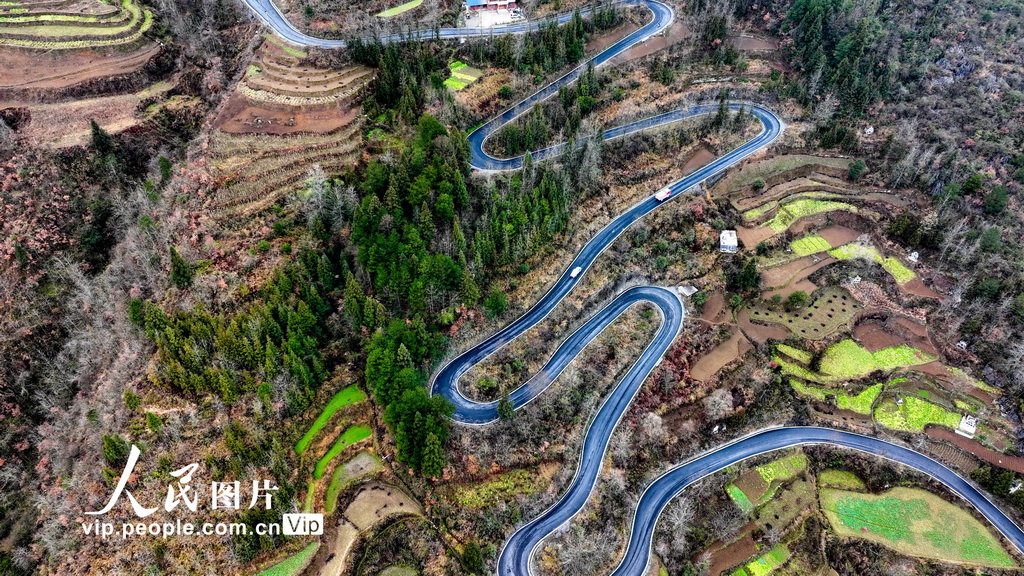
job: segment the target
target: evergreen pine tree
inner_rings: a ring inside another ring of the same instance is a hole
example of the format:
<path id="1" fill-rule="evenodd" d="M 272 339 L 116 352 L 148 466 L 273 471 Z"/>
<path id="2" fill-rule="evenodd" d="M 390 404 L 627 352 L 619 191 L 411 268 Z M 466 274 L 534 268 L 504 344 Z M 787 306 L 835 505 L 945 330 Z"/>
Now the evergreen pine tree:
<path id="1" fill-rule="evenodd" d="M 427 434 L 422 451 L 421 466 L 422 473 L 425 477 L 432 478 L 438 477 L 442 474 L 445 462 L 445 456 L 439 438 L 432 432 Z"/>
<path id="2" fill-rule="evenodd" d="M 182 289 L 188 288 L 192 284 L 194 272 L 191 265 L 179 254 L 175 247 L 172 246 L 170 250 L 171 272 L 171 278 L 173 283 L 177 288 Z"/>

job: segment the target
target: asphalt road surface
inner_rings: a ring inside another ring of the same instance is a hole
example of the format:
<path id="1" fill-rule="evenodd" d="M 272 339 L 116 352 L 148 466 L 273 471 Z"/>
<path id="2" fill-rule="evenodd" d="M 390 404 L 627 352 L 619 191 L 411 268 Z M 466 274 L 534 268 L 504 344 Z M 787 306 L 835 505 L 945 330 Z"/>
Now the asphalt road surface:
<path id="1" fill-rule="evenodd" d="M 611 391 L 588 426 L 574 481 L 554 506 L 518 529 L 505 544 L 498 559 L 498 575 L 530 575 L 533 557 L 541 542 L 575 516 L 588 500 L 601 471 L 609 438 L 642 384 L 679 333 L 686 311 L 675 291 L 660 287 L 647 286 L 628 289 L 596 314 L 562 343 L 540 372 L 509 395 L 517 409 L 536 398 L 592 340 L 633 304 L 648 302 L 658 309 L 663 320 L 657 334 L 621 381 Z M 727 444 L 666 471 L 645 490 L 635 511 L 626 552 L 614 575 L 637 576 L 646 573 L 655 524 L 666 504 L 691 483 L 755 455 L 805 444 L 828 444 L 861 451 L 907 465 L 940 481 L 979 510 L 1018 550 L 1024 551 L 1024 532 L 974 485 L 936 461 L 910 449 L 870 437 L 825 428 L 793 427 L 765 430 Z M 546 294 L 520 318 L 445 364 L 431 381 L 431 393 L 443 395 L 456 405 L 455 421 L 481 426 L 497 419 L 496 403 L 475 403 L 459 391 L 458 380 L 466 371 L 546 317 L 577 284 L 597 257 L 630 225 L 663 204 L 652 196 L 628 208 L 589 241 Z M 617 5 L 647 5 L 653 16 L 649 23 L 469 134 L 473 167 L 479 170 L 513 170 L 522 166 L 523 158 L 497 159 L 483 152 L 483 143 L 496 130 L 579 78 L 588 65 L 600 66 L 632 46 L 670 27 L 674 17 L 671 7 L 653 0 L 617 2 Z M 668 185 L 672 200 L 775 141 L 786 126 L 773 112 L 760 106 L 746 105 L 765 127 L 759 135 L 693 173 Z M 318 39 L 297 31 L 270 0 L 244 0 L 256 15 L 284 39 L 303 46 L 344 47 L 345 41 Z M 536 29 L 545 20 L 487 29 L 434 29 L 380 38 L 386 42 L 439 38 L 455 39 L 496 34 L 521 33 Z M 676 110 L 605 131 L 601 137 L 610 139 L 717 111 L 716 104 Z M 564 144 L 531 153 L 535 161 L 551 158 L 565 151 Z M 563 23 L 573 16 L 565 13 L 551 19 Z"/>

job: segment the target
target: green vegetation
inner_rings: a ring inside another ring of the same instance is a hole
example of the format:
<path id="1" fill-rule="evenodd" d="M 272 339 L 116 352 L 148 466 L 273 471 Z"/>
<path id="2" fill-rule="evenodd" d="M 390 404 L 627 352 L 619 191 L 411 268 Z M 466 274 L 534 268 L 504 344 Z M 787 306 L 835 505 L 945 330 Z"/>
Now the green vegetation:
<path id="1" fill-rule="evenodd" d="M 368 426 L 360 425 L 355 425 L 345 430 L 337 439 L 331 447 L 317 463 L 314 470 L 314 478 L 318 479 L 322 477 L 329 463 L 340 453 L 349 446 L 357 442 L 370 436 L 372 431 Z"/>
<path id="2" fill-rule="evenodd" d="M 824 238 L 817 234 L 813 234 L 791 242 L 790 246 L 793 251 L 800 256 L 804 256 L 830 250 L 832 247 Z"/>
<path id="3" fill-rule="evenodd" d="M 731 576 L 765 576 L 772 573 L 776 569 L 786 562 L 790 556 L 790 552 L 785 545 L 779 544 L 762 556 L 748 563 L 742 567 L 731 573 Z"/>
<path id="4" fill-rule="evenodd" d="M 785 231 L 797 220 L 803 217 L 821 213 L 839 210 L 854 212 L 858 211 L 855 206 L 842 202 L 801 198 L 787 203 L 780 206 L 776 215 L 764 224 L 769 227 L 777 234 Z"/>
<path id="5" fill-rule="evenodd" d="M 842 260 L 856 258 L 863 258 L 877 262 L 900 284 L 904 284 L 914 279 L 916 275 L 896 258 L 887 257 L 883 257 L 876 248 L 855 243 L 851 243 L 836 248 L 829 251 L 829 255 Z"/>
<path id="6" fill-rule="evenodd" d="M 308 408 L 316 389 L 326 376 L 319 350 L 320 342 L 324 337 L 322 323 L 332 311 L 330 301 L 322 297 L 337 286 L 336 269 L 328 257 L 308 250 L 299 256 L 298 263 L 289 263 L 274 272 L 266 287 L 246 307 L 231 313 L 213 314 L 198 306 L 190 311 L 176 311 L 170 317 L 153 303 L 143 301 L 132 318 L 157 345 L 157 367 L 150 375 L 150 380 L 157 385 L 178 390 L 197 399 L 208 394 L 216 394 L 226 402 L 234 402 L 243 394 L 256 392 L 259 381 L 267 382 L 280 374 L 287 374 L 292 384 L 286 394 L 286 415 L 298 414 Z"/>
<path id="7" fill-rule="evenodd" d="M 954 504 L 923 490 L 901 487 L 876 495 L 825 488 L 820 490 L 822 506 L 838 536 L 856 537 L 880 543 L 908 555 L 995 567 L 1011 567 L 1015 564 L 992 533 L 969 513 Z"/>
<path id="8" fill-rule="evenodd" d="M 171 275 L 171 279 L 174 285 L 179 289 L 187 289 L 192 283 L 194 274 L 192 265 L 185 260 L 173 245 L 170 249 Z"/>
<path id="9" fill-rule="evenodd" d="M 392 17 L 413 9 L 421 5 L 424 0 L 412 0 L 412 1 L 387 9 L 377 14 L 376 17 L 387 18 Z"/>
<path id="10" fill-rule="evenodd" d="M 456 91 L 464 89 L 467 86 L 478 80 L 483 73 L 480 69 L 472 68 L 461 62 L 455 61 L 449 65 L 451 76 L 445 80 L 444 85 L 451 89 Z"/>
<path id="11" fill-rule="evenodd" d="M 295 446 L 296 453 L 302 455 L 315 437 L 320 431 L 330 420 L 336 411 L 344 406 L 365 400 L 367 395 L 356 385 L 351 385 L 335 394 L 325 407 L 306 433 L 298 442 Z"/>
<path id="12" fill-rule="evenodd" d="M 829 347 L 820 359 L 820 372 L 815 372 L 788 360 L 780 352 L 791 358 L 801 359 L 806 357 L 806 353 L 797 358 L 785 348 L 777 347 L 773 359 L 782 368 L 783 372 L 802 379 L 814 382 L 828 382 L 860 378 L 877 371 L 888 371 L 898 368 L 922 364 L 933 361 L 935 357 L 905 344 L 889 347 L 872 353 L 851 339 L 845 339 Z"/>
<path id="13" fill-rule="evenodd" d="M 299 552 L 280 563 L 264 571 L 260 572 L 257 576 L 295 576 L 301 573 L 313 556 L 319 547 L 320 542 L 313 542 Z"/>
<path id="14" fill-rule="evenodd" d="M 862 480 L 855 474 L 844 470 L 828 469 L 818 473 L 818 480 L 820 485 L 852 489 L 855 490 L 862 490 L 867 487 Z"/>
<path id="15" fill-rule="evenodd" d="M 823 402 L 830 396 L 834 396 L 836 400 L 836 406 L 841 409 L 850 410 L 862 414 L 869 415 L 874 402 L 881 392 L 883 387 L 881 383 L 875 384 L 855 395 L 851 395 L 844 392 L 810 386 L 798 380 L 790 379 L 790 383 L 794 390 L 800 394 Z M 897 379 L 890 382 L 892 384 L 905 379 Z"/>
<path id="16" fill-rule="evenodd" d="M 774 481 L 786 481 L 796 476 L 806 470 L 808 462 L 806 455 L 802 452 L 799 452 L 790 456 L 778 459 L 765 465 L 755 468 L 765 482 L 770 484 Z"/>
<path id="17" fill-rule="evenodd" d="M 776 344 L 776 350 L 785 354 L 788 356 L 806 364 L 810 363 L 813 355 L 809 352 L 784 344 Z"/>
<path id="18" fill-rule="evenodd" d="M 845 339 L 829 347 L 821 361 L 821 373 L 836 379 L 850 379 L 862 377 L 877 370 L 886 371 L 898 368 L 921 364 L 935 360 L 935 357 L 905 344 L 889 347 L 872 353 L 851 339 Z"/>
<path id="19" fill-rule="evenodd" d="M 753 512 L 755 508 L 753 503 L 742 490 L 733 483 L 728 483 L 725 488 L 730 497 L 745 514 L 749 514 Z"/>
<path id="20" fill-rule="evenodd" d="M 893 399 L 887 399 L 876 408 L 874 416 L 879 423 L 891 429 L 913 432 L 921 432 L 928 424 L 936 424 L 953 428 L 957 428 L 961 419 L 961 415 L 947 410 L 943 407 L 913 396 L 903 396 L 903 405 L 897 405 Z"/>
<path id="21" fill-rule="evenodd" d="M 841 395 L 837 395 L 837 407 L 864 414 L 870 414 L 872 405 L 882 390 L 882 384 L 879 383 L 871 386 L 855 396 Z"/>
<path id="22" fill-rule="evenodd" d="M 498 477 L 467 486 L 454 487 L 453 499 L 459 506 L 476 510 L 489 507 L 499 502 L 506 502 L 521 494 L 531 494 L 542 486 L 536 469 L 517 469 L 502 474 Z"/>

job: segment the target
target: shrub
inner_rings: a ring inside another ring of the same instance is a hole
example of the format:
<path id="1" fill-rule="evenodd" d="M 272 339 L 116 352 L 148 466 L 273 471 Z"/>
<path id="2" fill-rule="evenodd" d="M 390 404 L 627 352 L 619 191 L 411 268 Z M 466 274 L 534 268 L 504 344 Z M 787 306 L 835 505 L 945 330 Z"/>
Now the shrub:
<path id="1" fill-rule="evenodd" d="M 974 194 L 980 191 L 984 184 L 984 176 L 980 173 L 976 173 L 969 177 L 963 184 L 961 188 L 963 194 L 969 195 Z"/>
<path id="2" fill-rule="evenodd" d="M 130 390 L 125 390 L 123 397 L 124 403 L 129 410 L 134 411 L 138 409 L 141 405 L 141 401 L 140 397 Z"/>
<path id="3" fill-rule="evenodd" d="M 860 179 L 867 170 L 867 166 L 865 162 L 859 159 L 850 163 L 847 175 L 851 181 L 856 181 Z"/>
<path id="4" fill-rule="evenodd" d="M 116 434 L 103 436 L 103 452 L 104 456 L 108 462 L 113 465 L 118 465 L 126 461 L 130 450 L 128 443 L 120 435 Z"/>
<path id="5" fill-rule="evenodd" d="M 484 300 L 484 307 L 489 317 L 495 318 L 503 314 L 507 307 L 507 299 L 505 294 L 501 291 L 495 290 Z"/>
<path id="6" fill-rule="evenodd" d="M 995 187 L 985 198 L 983 204 L 983 209 L 986 214 L 994 215 L 1001 214 L 1005 209 L 1008 203 L 1008 187 L 1001 185 Z"/>
<path id="7" fill-rule="evenodd" d="M 1001 246 L 1001 230 L 997 227 L 993 226 L 985 230 L 981 237 L 980 246 L 983 251 L 988 252 L 997 252 Z"/>
<path id="8" fill-rule="evenodd" d="M 149 430 L 153 432 L 158 432 L 162 428 L 163 422 L 157 415 L 147 411 L 145 414 L 146 421 L 146 425 Z"/>
<path id="9" fill-rule="evenodd" d="M 766 182 L 761 178 L 757 178 L 752 182 L 751 186 L 754 191 L 759 191 L 765 188 Z"/>
<path id="10" fill-rule="evenodd" d="M 792 309 L 799 309 L 805 307 L 809 300 L 809 296 L 804 290 L 797 290 L 789 295 L 786 300 L 787 306 Z"/>

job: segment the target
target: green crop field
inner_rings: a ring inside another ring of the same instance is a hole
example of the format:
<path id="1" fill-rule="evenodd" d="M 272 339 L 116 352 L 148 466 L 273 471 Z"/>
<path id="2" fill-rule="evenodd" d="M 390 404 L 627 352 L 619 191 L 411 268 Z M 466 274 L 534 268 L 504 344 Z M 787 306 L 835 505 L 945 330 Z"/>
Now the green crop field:
<path id="1" fill-rule="evenodd" d="M 730 497 L 744 513 L 749 514 L 755 509 L 754 504 L 740 488 L 731 483 L 728 483 L 725 488 Z"/>
<path id="2" fill-rule="evenodd" d="M 770 484 L 774 481 L 784 481 L 792 478 L 799 474 L 806 469 L 808 461 L 806 456 L 803 452 L 799 452 L 790 456 L 778 459 L 769 463 L 756 468 L 764 481 Z"/>
<path id="3" fill-rule="evenodd" d="M 870 386 L 858 394 L 852 395 L 840 391 L 810 386 L 798 380 L 790 379 L 789 381 L 794 390 L 800 394 L 824 402 L 829 394 L 836 397 L 836 406 L 841 409 L 849 410 L 866 415 L 870 415 L 873 403 L 882 391 L 883 385 L 880 383 Z M 890 385 L 906 379 L 899 378 L 889 382 Z"/>
<path id="4" fill-rule="evenodd" d="M 824 238 L 817 234 L 813 234 L 791 242 L 790 246 L 793 251 L 800 256 L 804 256 L 830 250 L 832 247 Z"/>
<path id="5" fill-rule="evenodd" d="M 923 490 L 899 487 L 878 495 L 825 488 L 820 489 L 821 505 L 834 529 L 839 536 L 861 538 L 885 545 L 903 554 L 990 567 L 1014 567 L 1015 563 L 990 531 L 969 513 L 954 504 Z"/>
<path id="6" fill-rule="evenodd" d="M 779 544 L 762 556 L 748 563 L 731 574 L 731 576 L 765 576 L 772 573 L 776 569 L 787 561 L 790 555 L 788 548 L 785 545 Z"/>
<path id="7" fill-rule="evenodd" d="M 870 414 L 873 403 L 880 393 L 882 389 L 882 384 L 878 383 L 867 388 L 859 394 L 853 396 L 847 395 L 837 395 L 837 406 L 841 409 L 846 409 L 863 414 Z"/>
<path id="8" fill-rule="evenodd" d="M 461 90 L 476 81 L 482 76 L 483 72 L 478 69 L 470 67 L 460 61 L 454 61 L 449 66 L 451 76 L 444 81 L 444 85 L 455 91 Z"/>
<path id="9" fill-rule="evenodd" d="M 820 485 L 847 488 L 855 490 L 862 490 L 866 487 L 862 480 L 853 473 L 848 471 L 842 470 L 828 469 L 819 473 L 818 480 Z"/>
<path id="10" fill-rule="evenodd" d="M 784 344 L 776 344 L 776 350 L 785 354 L 788 356 L 806 364 L 810 362 L 813 356 L 811 352 L 803 350 Z"/>
<path id="11" fill-rule="evenodd" d="M 296 453 L 303 454 L 315 437 L 331 419 L 334 414 L 340 408 L 366 399 L 366 394 L 356 385 L 352 385 L 335 394 L 306 433 L 295 446 Z"/>
<path id="12" fill-rule="evenodd" d="M 776 233 L 784 232 L 797 220 L 806 216 L 838 210 L 857 212 L 857 208 L 847 203 L 828 200 L 807 199 L 806 198 L 792 201 L 781 206 L 775 216 L 765 223 Z"/>
<path id="13" fill-rule="evenodd" d="M 896 258 L 887 257 L 883 257 L 876 248 L 855 243 L 851 243 L 836 248 L 829 251 L 830 255 L 838 259 L 842 259 L 863 258 L 877 262 L 900 284 L 904 284 L 914 279 L 916 275 Z"/>
<path id="14" fill-rule="evenodd" d="M 387 9 L 377 14 L 376 17 L 387 18 L 392 17 L 403 13 L 413 9 L 421 5 L 424 0 L 412 0 L 412 1 Z"/>
<path id="15" fill-rule="evenodd" d="M 332 446 L 317 463 L 314 470 L 314 478 L 318 479 L 322 477 L 328 464 L 342 451 L 349 446 L 370 436 L 372 431 L 368 426 L 360 425 L 355 425 L 347 429 L 340 435 Z"/>
<path id="16" fill-rule="evenodd" d="M 927 424 L 937 424 L 957 429 L 962 415 L 947 410 L 941 406 L 913 396 L 904 396 L 902 405 L 897 405 L 894 399 L 887 399 L 876 408 L 874 416 L 879 423 L 891 429 L 913 432 L 922 432 Z"/>
<path id="17" fill-rule="evenodd" d="M 320 542 L 314 542 L 299 552 L 280 563 L 258 574 L 257 576 L 295 576 L 301 573 L 313 556 L 319 547 Z"/>
<path id="18" fill-rule="evenodd" d="M 863 377 L 877 370 L 885 371 L 922 364 L 935 360 L 934 356 L 904 344 L 888 347 L 873 353 L 851 339 L 845 339 L 830 346 L 826 351 L 820 363 L 821 373 L 815 373 L 789 359 L 801 360 L 793 354 L 777 347 L 772 359 L 782 367 L 783 372 L 802 379 L 815 382 L 829 382 L 853 379 Z"/>
<path id="19" fill-rule="evenodd" d="M 877 370 L 887 371 L 897 368 L 921 364 L 935 360 L 934 356 L 925 353 L 910 346 L 903 344 L 886 348 L 872 353 L 851 339 L 846 339 L 829 346 L 821 362 L 821 373 L 836 379 L 849 379 L 861 377 Z"/>

